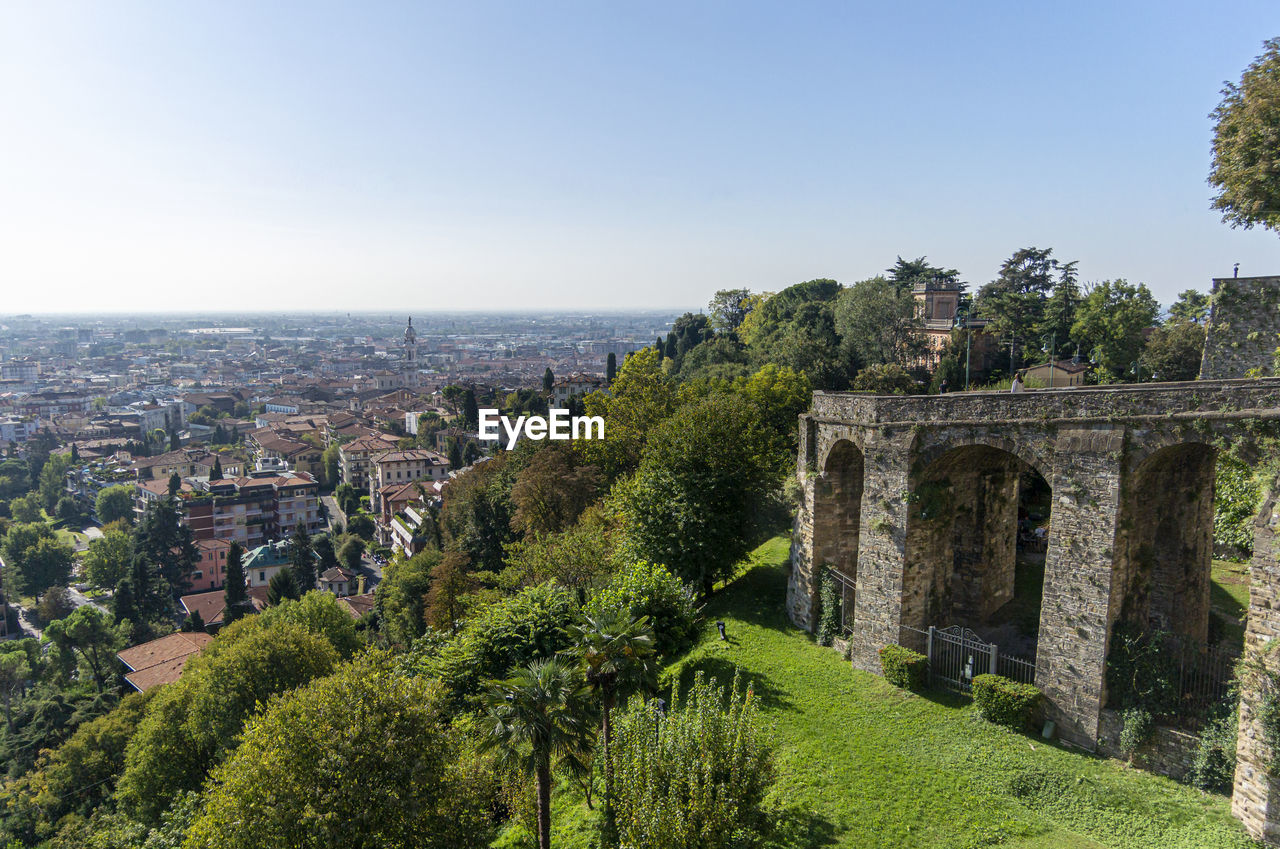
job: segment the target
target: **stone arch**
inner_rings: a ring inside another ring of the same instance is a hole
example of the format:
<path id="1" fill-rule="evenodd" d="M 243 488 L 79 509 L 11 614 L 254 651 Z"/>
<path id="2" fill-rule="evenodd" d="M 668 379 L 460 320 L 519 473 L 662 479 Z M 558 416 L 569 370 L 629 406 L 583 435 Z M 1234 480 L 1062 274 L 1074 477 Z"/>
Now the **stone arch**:
<path id="1" fill-rule="evenodd" d="M 1029 453 L 1007 450 L 1020 444 L 1012 440 L 983 438 L 924 452 L 913 466 L 903 579 L 902 624 L 917 629 L 958 624 L 980 631 L 988 628 L 992 642 L 1006 642 L 995 634 L 1014 599 L 1020 527 L 1019 516 L 1020 495 L 1032 485 L 1047 495 L 1049 482 L 1041 470 L 1043 458 L 1034 465 L 1021 458 Z M 1036 586 L 1030 615 L 1035 621 L 1018 640 L 1017 654 L 1032 653 L 1037 639 L 1040 586 Z"/>
<path id="2" fill-rule="evenodd" d="M 917 439 L 914 454 L 916 459 L 913 468 L 922 471 L 953 451 L 970 446 L 991 448 L 1012 456 L 1037 473 L 1046 481 L 1051 481 L 1053 469 L 1052 448 L 1047 438 L 1041 433 L 1027 434 L 1019 433 L 1015 438 L 991 433 L 967 433 L 959 434 L 939 431 Z"/>
<path id="3" fill-rule="evenodd" d="M 852 440 L 842 439 L 834 443 L 823 459 L 822 473 L 815 485 L 814 526 L 814 546 L 815 562 L 821 567 L 831 567 L 853 581 L 856 577 L 860 517 L 865 468 L 864 455 Z"/>
<path id="4" fill-rule="evenodd" d="M 1204 439 L 1157 438 L 1146 442 L 1141 453 L 1131 456 L 1121 483 L 1120 504 L 1109 619 L 1112 629 L 1120 621 L 1140 631 L 1168 631 L 1202 644 L 1209 638 L 1210 580 L 1213 531 L 1213 505 L 1217 448 Z"/>

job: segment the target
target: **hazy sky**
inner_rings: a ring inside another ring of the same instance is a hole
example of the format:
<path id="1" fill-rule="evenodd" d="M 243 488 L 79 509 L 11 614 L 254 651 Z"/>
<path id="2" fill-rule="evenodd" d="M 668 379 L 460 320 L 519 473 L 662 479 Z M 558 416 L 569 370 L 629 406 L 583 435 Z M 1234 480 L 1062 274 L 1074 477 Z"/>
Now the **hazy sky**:
<path id="1" fill-rule="evenodd" d="M 0 2 L 0 313 L 76 310 L 550 308 L 698 307 L 719 287 L 771 290 L 820 275 L 850 282 L 878 273 L 901 254 L 955 267 L 975 286 L 992 278 L 1002 259 L 1021 246 L 1051 246 L 1062 259 L 1079 259 L 1082 279 L 1124 278 L 1148 283 L 1163 302 L 1241 264 L 1241 274 L 1280 274 L 1280 235 L 1230 230 L 1208 207 L 1209 118 L 1224 80 L 1234 79 L 1280 28 L 1277 0 L 1242 2 L 885 3 L 513 2 L 509 3 L 57 2 Z"/>

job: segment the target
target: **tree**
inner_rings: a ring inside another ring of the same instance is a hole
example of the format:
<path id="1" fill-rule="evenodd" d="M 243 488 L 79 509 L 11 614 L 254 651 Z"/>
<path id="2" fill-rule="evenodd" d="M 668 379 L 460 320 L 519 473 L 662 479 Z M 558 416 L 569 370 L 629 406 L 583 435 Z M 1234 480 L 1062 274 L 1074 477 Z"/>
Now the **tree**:
<path id="1" fill-rule="evenodd" d="M 290 622 L 265 623 L 255 616 L 225 627 L 203 653 L 188 660 L 180 680 L 164 686 L 151 703 L 126 751 L 125 768 L 118 784 L 117 798 L 125 813 L 152 826 L 181 792 L 200 790 L 210 769 L 235 748 L 246 721 L 273 697 L 333 671 L 340 659 L 330 642 Z"/>
<path id="2" fill-rule="evenodd" d="M 171 499 L 177 497 L 182 485 L 182 478 L 175 472 L 171 474 L 168 480 L 168 495 Z"/>
<path id="3" fill-rule="evenodd" d="M 1136 381 L 1136 365 L 1143 348 L 1145 331 L 1155 325 L 1159 312 L 1159 305 L 1145 284 L 1131 284 L 1121 279 L 1101 282 L 1083 299 L 1077 311 L 1077 319 L 1072 328 L 1072 335 L 1092 352 L 1105 379 L 1116 381 L 1124 380 L 1126 374 L 1133 374 Z"/>
<path id="4" fill-rule="evenodd" d="M 362 641 L 356 630 L 355 622 L 346 608 L 340 605 L 337 598 L 329 592 L 314 590 L 296 600 L 284 599 L 280 604 L 267 608 L 260 616 L 263 626 L 269 628 L 280 622 L 287 622 L 301 627 L 309 633 L 324 637 L 334 648 L 342 659 L 349 659 L 362 648 Z"/>
<path id="5" fill-rule="evenodd" d="M 715 582 L 730 574 L 735 564 L 752 548 L 763 526 L 769 523 L 768 503 L 781 484 L 781 471 L 771 454 L 772 440 L 753 405 L 740 396 L 718 395 L 685 405 L 655 430 L 634 477 L 615 486 L 613 496 L 624 521 L 623 549 L 631 558 L 665 564 L 683 580 L 696 585 L 708 596 Z"/>
<path id="6" fill-rule="evenodd" d="M 338 565 L 337 557 L 331 535 L 327 533 L 316 534 L 312 541 L 311 546 L 317 562 L 316 569 L 317 573 L 321 574 L 328 569 Z"/>
<path id="7" fill-rule="evenodd" d="M 353 571 L 358 570 L 365 550 L 365 542 L 361 537 L 348 533 L 338 551 L 338 558 L 342 565 Z"/>
<path id="8" fill-rule="evenodd" d="M 31 668 L 25 652 L 4 650 L 0 655 L 0 690 L 4 695 L 6 724 L 11 734 L 15 730 L 12 715 L 12 698 L 23 690 L 31 673 Z"/>
<path id="9" fill-rule="evenodd" d="M 300 591 L 304 593 L 309 591 L 315 587 L 317 578 L 316 569 L 316 558 L 311 546 L 311 542 L 306 530 L 305 522 L 300 521 L 295 526 L 290 545 L 290 563 Z"/>
<path id="10" fill-rule="evenodd" d="M 711 325 L 716 332 L 724 334 L 735 334 L 748 314 L 751 295 L 746 288 L 718 290 L 707 305 Z"/>
<path id="11" fill-rule="evenodd" d="M 114 588 L 128 573 L 133 554 L 132 537 L 127 533 L 114 527 L 104 530 L 102 537 L 90 541 L 83 562 L 85 578 L 92 584 L 99 587 Z"/>
<path id="12" fill-rule="evenodd" d="M 880 276 L 856 283 L 839 294 L 834 308 L 835 328 L 853 361 L 865 366 L 891 363 L 908 369 L 919 361 L 927 349 L 923 323 L 917 309 L 917 303 L 909 287 Z"/>
<path id="13" fill-rule="evenodd" d="M 434 549 L 427 549 L 404 560 L 395 560 L 385 567 L 382 580 L 375 589 L 375 609 L 378 615 L 380 635 L 391 646 L 406 647 L 423 634 L 427 625 L 426 612 L 426 600 L 432 585 L 432 573 L 441 560 L 441 553 Z"/>
<path id="14" fill-rule="evenodd" d="M 551 392 L 554 382 L 554 374 L 549 365 L 545 370 L 542 379 L 542 387 L 544 392 Z"/>
<path id="15" fill-rule="evenodd" d="M 349 516 L 357 511 L 359 507 L 359 494 L 351 483 L 347 482 L 343 482 L 335 487 L 334 496 L 340 510 L 345 514 Z"/>
<path id="16" fill-rule="evenodd" d="M 149 504 L 135 532 L 134 547 L 134 589 L 149 619 L 170 615 L 173 601 L 185 591 L 191 574 L 199 558 L 190 527 L 183 522 L 181 508 L 173 501 L 156 500 Z"/>
<path id="17" fill-rule="evenodd" d="M 474 752 L 474 743 L 464 724 L 450 725 L 443 691 L 437 682 L 398 672 L 391 656 L 375 653 L 272 703 L 248 729 L 235 753 L 216 770 L 203 807 L 184 844 L 192 849 L 323 849 L 337 845 L 354 849 L 447 849 L 488 846 L 494 828 L 488 811 L 497 780 Z"/>
<path id="18" fill-rule="evenodd" d="M 1209 297 L 1203 293 L 1193 289 L 1189 289 L 1179 293 L 1176 301 L 1170 306 L 1169 311 L 1171 320 L 1203 324 L 1208 318 L 1210 303 Z"/>
<path id="19" fill-rule="evenodd" d="M 587 715 L 584 704 L 584 690 L 573 668 L 556 660 L 540 660 L 518 670 L 507 679 L 491 688 L 485 698 L 487 713 L 484 719 L 484 747 L 498 751 L 502 760 L 516 766 L 535 780 L 537 797 L 538 848 L 550 848 L 550 816 L 552 769 L 557 762 L 582 756 L 588 747 Z"/>
<path id="20" fill-rule="evenodd" d="M 872 392 L 879 395 L 896 395 L 913 394 L 918 388 L 917 381 L 898 364 L 877 364 L 868 367 L 859 372 L 853 383 L 853 390 Z"/>
<path id="21" fill-rule="evenodd" d="M 224 608 L 223 622 L 226 626 L 245 614 L 253 611 L 249 602 L 243 567 L 243 549 L 239 542 L 232 540 L 228 551 L 225 570 Z"/>
<path id="22" fill-rule="evenodd" d="M 675 388 L 663 373 L 658 356 L 652 349 L 642 349 L 626 359 L 609 393 L 591 393 L 585 398 L 586 416 L 603 416 L 605 423 L 604 440 L 577 440 L 574 445 L 588 463 L 599 469 L 607 482 L 612 482 L 636 469 L 645 445 L 654 428 L 674 411 L 676 399 Z"/>
<path id="23" fill-rule="evenodd" d="M 1224 221 L 1235 227 L 1252 228 L 1255 224 L 1274 231 L 1280 230 L 1280 170 L 1277 166 L 1276 150 L 1280 150 L 1280 37 L 1264 41 L 1264 51 L 1245 70 L 1238 84 L 1227 82 L 1222 91 L 1223 99 L 1211 114 L 1215 124 L 1212 148 L 1212 162 L 1208 183 L 1219 191 L 1210 206 L 1222 212 Z"/>
<path id="24" fill-rule="evenodd" d="M 663 847 L 695 847 L 711 849 L 764 845 L 777 818 L 765 803 L 776 772 L 760 716 L 758 698 L 736 680 L 727 688 L 705 679 L 699 671 L 687 693 L 677 686 L 664 716 L 639 697 L 633 697 L 616 722 L 615 809 L 619 844 L 644 849 Z"/>
<path id="25" fill-rule="evenodd" d="M 215 458 L 214 463 L 211 469 L 209 477 L 209 481 L 221 481 L 223 478 L 223 468 L 221 462 L 220 456 Z"/>
<path id="26" fill-rule="evenodd" d="M 478 421 L 479 415 L 477 398 L 473 388 L 468 388 L 463 396 L 462 403 L 462 410 L 463 422 L 468 431 L 476 431 L 478 428 Z"/>
<path id="27" fill-rule="evenodd" d="M 321 460 L 325 486 L 335 487 L 339 484 L 341 477 L 341 453 L 339 444 L 334 443 L 324 449 Z M 419 431 L 421 435 L 421 425 Z"/>
<path id="28" fill-rule="evenodd" d="M 290 567 L 284 567 L 271 577 L 268 585 L 267 602 L 268 606 L 275 606 L 287 599 L 297 600 L 300 596 L 299 588 L 294 573 Z"/>
<path id="29" fill-rule="evenodd" d="M 617 608 L 607 608 L 598 613 L 584 612 L 580 621 L 568 629 L 572 643 L 566 653 L 581 665 L 588 688 L 598 701 L 602 713 L 601 738 L 604 760 L 606 818 L 612 814 L 611 712 L 619 700 L 641 689 L 651 689 L 656 685 L 655 670 L 652 658 L 654 654 L 654 640 L 645 617 L 633 618 L 629 613 Z"/>
<path id="30" fill-rule="evenodd" d="M 112 615 L 91 604 L 87 604 L 78 608 L 68 616 L 49 624 L 45 633 L 60 651 L 78 656 L 82 667 L 88 670 L 98 691 L 102 693 L 109 680 L 115 677 L 116 665 L 115 654 L 127 644 L 128 626 L 123 624 L 117 625 Z"/>
<path id="31" fill-rule="evenodd" d="M 73 525 L 79 522 L 80 516 L 80 509 L 77 501 L 72 495 L 65 495 L 58 499 L 55 510 L 56 516 L 65 524 Z"/>
<path id="32" fill-rule="evenodd" d="M 615 352 L 609 352 L 607 356 L 606 367 L 606 381 L 610 386 L 616 378 L 617 370 L 617 361 Z"/>
<path id="33" fill-rule="evenodd" d="M 358 513 L 349 517 L 348 523 L 346 529 L 348 534 L 354 535 L 367 542 L 372 540 L 376 529 L 373 519 L 367 515 Z"/>
<path id="34" fill-rule="evenodd" d="M 473 588 L 474 583 L 466 572 L 470 564 L 466 555 L 455 551 L 448 551 L 443 554 L 431 571 L 430 587 L 426 599 L 426 617 L 428 624 L 437 629 L 455 633 L 463 614 L 462 597 Z"/>
<path id="35" fill-rule="evenodd" d="M 518 475 L 511 492 L 511 498 L 515 511 L 511 521 L 514 528 L 528 534 L 559 532 L 575 522 L 588 505 L 595 501 L 601 485 L 600 475 L 595 467 L 581 463 L 574 451 L 566 446 L 550 445 L 538 451 Z"/>
<path id="36" fill-rule="evenodd" d="M 1196 379 L 1199 375 L 1206 333 L 1205 327 L 1192 321 L 1175 320 L 1163 326 L 1154 328 L 1146 339 L 1140 358 L 1143 371 L 1161 381 L 1187 381 Z"/>
<path id="37" fill-rule="evenodd" d="M 52 454 L 43 466 L 39 476 L 39 491 L 41 504 L 48 513 L 53 514 L 58 500 L 65 491 L 66 483 L 65 476 L 70 467 L 70 456 L 66 454 Z"/>
<path id="38" fill-rule="evenodd" d="M 74 552 L 70 546 L 58 540 L 48 526 L 42 523 L 26 524 L 19 523 L 10 527 L 0 547 L 7 567 L 6 588 L 17 593 L 39 597 L 52 587 L 65 586 L 70 577 Z"/>
<path id="39" fill-rule="evenodd" d="M 13 518 L 17 521 L 23 523 L 36 523 L 42 521 L 41 507 L 39 501 L 38 493 L 32 493 L 25 496 L 16 498 L 10 502 L 10 511 Z"/>
<path id="40" fill-rule="evenodd" d="M 889 280 L 909 288 L 919 281 L 929 282 L 958 287 L 962 290 L 967 286 L 960 281 L 958 270 L 931 265 L 924 256 L 908 261 L 898 255 L 894 265 L 885 271 Z"/>
<path id="41" fill-rule="evenodd" d="M 1014 362 L 1021 363 L 1026 359 L 1025 350 L 1040 350 L 1040 338 L 1047 326 L 1047 301 L 1057 285 L 1064 285 L 1060 306 L 1065 308 L 1075 277 L 1075 262 L 1061 263 L 1052 256 L 1052 250 L 1029 247 L 1017 251 L 1003 263 L 997 278 L 980 288 L 974 305 L 975 313 L 989 321 L 988 331 L 1000 334 L 1014 349 Z M 1053 320 L 1062 321 L 1061 307 Z"/>
<path id="42" fill-rule="evenodd" d="M 562 532 L 527 536 L 506 546 L 504 577 L 527 586 L 553 580 L 559 585 L 575 591 L 584 599 L 587 590 L 605 580 L 613 567 L 612 556 L 615 546 L 614 535 L 600 509 L 593 506 L 585 512 L 580 520 Z"/>
<path id="43" fill-rule="evenodd" d="M 123 519 L 132 522 L 134 515 L 133 509 L 134 505 L 133 488 L 126 485 L 117 485 L 102 489 L 98 494 L 95 500 L 95 512 L 100 523 L 105 525 Z"/>

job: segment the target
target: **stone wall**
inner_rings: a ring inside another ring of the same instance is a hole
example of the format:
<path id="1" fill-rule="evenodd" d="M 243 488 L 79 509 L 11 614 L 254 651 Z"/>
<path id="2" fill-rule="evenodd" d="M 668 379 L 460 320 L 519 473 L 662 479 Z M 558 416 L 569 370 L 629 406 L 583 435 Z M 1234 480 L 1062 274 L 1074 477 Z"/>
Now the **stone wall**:
<path id="1" fill-rule="evenodd" d="M 1252 369 L 1261 369 L 1260 374 L 1273 374 L 1273 354 L 1280 342 L 1280 276 L 1243 278 L 1221 278 L 1213 280 L 1212 301 L 1200 376 L 1206 380 L 1244 378 Z"/>
<path id="2" fill-rule="evenodd" d="M 1269 773 L 1272 750 L 1265 740 L 1257 711 L 1259 694 L 1256 686 L 1242 686 L 1236 770 L 1232 800 L 1232 811 L 1254 838 L 1280 846 L 1280 782 Z M 1246 632 L 1246 657 L 1269 663 L 1275 669 L 1276 653 L 1267 649 L 1280 633 L 1280 536 L 1280 507 L 1277 503 L 1280 483 L 1277 479 L 1258 515 L 1254 529 L 1254 552 L 1250 567 L 1250 599 Z"/>
<path id="3" fill-rule="evenodd" d="M 1199 740 L 1198 736 L 1178 729 L 1156 725 L 1149 740 L 1134 753 L 1133 764 L 1142 769 L 1181 780 L 1191 771 Z M 1099 737 L 1099 752 L 1111 757 L 1122 758 L 1128 757 L 1121 749 L 1119 739 L 1123 724 L 1118 713 L 1111 710 L 1104 710 L 1101 715 Z"/>

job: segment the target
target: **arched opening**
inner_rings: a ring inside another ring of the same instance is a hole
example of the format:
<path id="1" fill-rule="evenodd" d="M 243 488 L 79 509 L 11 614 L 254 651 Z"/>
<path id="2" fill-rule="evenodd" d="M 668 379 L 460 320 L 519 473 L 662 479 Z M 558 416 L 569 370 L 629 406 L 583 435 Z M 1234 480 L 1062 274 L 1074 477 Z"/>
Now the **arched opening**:
<path id="1" fill-rule="evenodd" d="M 1113 583 L 1112 618 L 1136 630 L 1169 633 L 1203 644 L 1210 637 L 1210 595 L 1213 540 L 1216 449 L 1203 443 L 1182 443 L 1157 450 L 1140 463 L 1126 478 L 1122 494 Z"/>
<path id="2" fill-rule="evenodd" d="M 957 625 L 975 632 L 984 641 L 998 645 L 1002 653 L 1033 660 L 1037 645 L 1052 497 L 1049 485 L 1040 472 L 1012 453 L 987 445 L 969 445 L 951 449 L 927 465 L 917 477 L 911 493 L 903 590 L 903 625 L 920 631 Z"/>
<path id="3" fill-rule="evenodd" d="M 841 440 L 834 445 L 827 456 L 822 475 L 815 482 L 813 549 L 819 582 L 829 573 L 836 584 L 836 600 L 841 609 L 840 621 L 845 630 L 852 626 L 859 543 L 859 530 L 864 474 L 864 457 L 858 447 L 848 440 Z"/>

